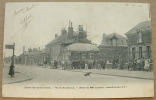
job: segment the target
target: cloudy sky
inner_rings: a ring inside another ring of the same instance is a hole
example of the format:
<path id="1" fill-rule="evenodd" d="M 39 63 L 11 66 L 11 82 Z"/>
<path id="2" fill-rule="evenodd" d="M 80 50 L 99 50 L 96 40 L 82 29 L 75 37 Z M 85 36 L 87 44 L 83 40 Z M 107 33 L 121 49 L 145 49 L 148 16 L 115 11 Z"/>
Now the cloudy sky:
<path id="1" fill-rule="evenodd" d="M 73 22 L 74 31 L 77 31 L 78 27 L 78 25 L 83 25 L 83 26 L 86 31 L 87 28 L 88 39 L 89 39 L 94 43 L 99 45 L 101 42 L 103 33 L 109 34 L 115 32 L 124 36 L 124 32 L 125 33 L 137 24 L 143 21 L 150 20 L 149 15 L 149 4 L 145 4 L 123 3 L 104 3 L 100 2 L 80 3 L 76 2 L 72 3 L 68 3 L 50 2 L 45 3 L 41 2 L 43 3 L 8 3 L 6 4 L 5 13 L 4 46 L 6 44 L 11 44 L 16 43 L 15 49 L 15 55 L 20 55 L 23 51 L 23 46 L 25 46 L 26 50 L 31 47 L 32 48 L 36 48 L 41 47 L 39 48 L 44 48 L 47 43 L 54 39 L 55 34 L 60 34 L 62 28 L 68 28 L 69 20 Z M 5 56 L 11 56 L 12 54 L 12 50 L 4 49 L 4 52 Z"/>

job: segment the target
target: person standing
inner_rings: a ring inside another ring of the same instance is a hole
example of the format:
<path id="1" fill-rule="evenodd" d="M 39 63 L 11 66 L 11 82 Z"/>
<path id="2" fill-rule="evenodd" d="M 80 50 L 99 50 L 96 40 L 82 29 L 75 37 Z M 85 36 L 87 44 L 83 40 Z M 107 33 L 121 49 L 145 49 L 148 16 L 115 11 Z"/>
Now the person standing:
<path id="1" fill-rule="evenodd" d="M 119 65 L 121 66 L 119 66 L 122 71 L 123 69 L 123 59 L 121 57 L 119 60 Z"/>
<path id="2" fill-rule="evenodd" d="M 97 63 L 97 69 L 101 70 L 101 64 L 99 60 Z"/>
<path id="3" fill-rule="evenodd" d="M 58 63 L 55 59 L 54 61 L 54 65 L 55 69 L 57 69 Z"/>
<path id="4" fill-rule="evenodd" d="M 147 57 L 145 60 L 144 70 L 147 71 L 149 70 L 150 66 L 150 61 Z"/>
<path id="5" fill-rule="evenodd" d="M 69 61 L 65 60 L 65 68 L 63 69 L 68 69 L 69 67 L 68 66 L 68 62 Z"/>
<path id="6" fill-rule="evenodd" d="M 96 66 L 96 61 L 94 59 L 93 64 L 93 69 L 97 68 L 96 67 L 95 64 Z"/>
<path id="7" fill-rule="evenodd" d="M 100 61 L 102 69 L 105 69 L 106 61 L 107 60 L 101 60 L 101 63 Z"/>
<path id="8" fill-rule="evenodd" d="M 88 63 L 89 62 L 85 61 L 85 69 L 88 69 Z"/>
<path id="9" fill-rule="evenodd" d="M 112 69 L 115 69 L 116 65 L 116 61 L 114 56 L 112 62 Z"/>
<path id="10" fill-rule="evenodd" d="M 15 67 L 13 63 L 12 62 L 9 70 L 9 74 L 12 78 L 14 75 L 14 67 Z"/>
<path id="11" fill-rule="evenodd" d="M 61 64 L 63 71 L 65 68 L 65 64 L 64 60 L 62 60 Z"/>

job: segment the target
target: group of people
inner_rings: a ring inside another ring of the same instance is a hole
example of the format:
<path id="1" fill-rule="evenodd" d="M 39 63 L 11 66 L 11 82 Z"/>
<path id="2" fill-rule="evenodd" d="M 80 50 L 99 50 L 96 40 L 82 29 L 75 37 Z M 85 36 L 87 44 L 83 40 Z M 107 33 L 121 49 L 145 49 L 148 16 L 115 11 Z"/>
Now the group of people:
<path id="1" fill-rule="evenodd" d="M 152 69 L 152 59 L 146 58 L 142 58 L 138 59 L 133 59 L 135 60 L 131 59 L 129 60 L 128 65 L 128 70 L 137 71 L 151 71 Z"/>
<path id="2" fill-rule="evenodd" d="M 127 67 L 124 66 L 127 66 L 128 68 L 128 70 L 135 71 L 145 71 L 152 70 L 151 64 L 152 62 L 152 60 L 147 58 L 145 59 L 146 58 L 136 59 L 130 59 L 128 63 L 125 64 L 124 60 L 122 59 L 124 58 L 117 58 L 113 57 L 111 61 L 110 60 L 110 64 L 109 61 L 104 59 L 102 60 L 82 60 L 84 59 L 78 60 L 72 60 L 74 61 L 68 60 L 64 60 L 60 61 L 54 60 L 50 62 L 50 67 L 51 69 L 55 69 L 60 68 L 64 70 L 69 69 L 69 70 L 72 69 L 100 69 L 98 70 L 105 69 L 106 67 L 106 66 L 111 68 L 112 69 L 118 69 L 122 70 Z M 44 63 L 46 67 L 47 63 L 48 62 Z M 108 65 L 109 64 L 111 65 Z"/>
<path id="3" fill-rule="evenodd" d="M 51 65 L 50 63 L 51 69 L 58 69 L 56 68 L 61 67 L 63 70 L 68 69 L 105 69 L 106 63 L 106 61 L 104 60 L 96 61 L 98 60 L 77 60 L 73 61 L 67 60 L 58 61 L 54 60 L 55 61 L 51 61 Z"/>
<path id="4" fill-rule="evenodd" d="M 106 63 L 106 61 L 104 60 L 80 60 L 76 61 L 73 61 L 72 64 L 72 69 L 105 69 Z"/>
<path id="5" fill-rule="evenodd" d="M 112 61 L 112 69 L 119 69 L 123 70 L 123 68 L 124 62 L 122 58 L 116 58 L 114 57 Z"/>

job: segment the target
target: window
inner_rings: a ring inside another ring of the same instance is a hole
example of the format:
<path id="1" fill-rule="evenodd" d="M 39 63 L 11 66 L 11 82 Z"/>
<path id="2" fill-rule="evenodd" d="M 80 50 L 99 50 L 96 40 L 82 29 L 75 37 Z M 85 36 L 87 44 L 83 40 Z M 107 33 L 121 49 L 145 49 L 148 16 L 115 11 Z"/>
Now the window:
<path id="1" fill-rule="evenodd" d="M 146 48 L 146 57 L 150 58 L 151 56 L 151 48 L 152 47 L 148 46 Z"/>
<path id="2" fill-rule="evenodd" d="M 90 53 L 90 59 L 94 59 L 94 53 Z"/>
<path id="3" fill-rule="evenodd" d="M 138 36 L 137 43 L 142 43 L 142 35 L 141 30 L 137 30 Z"/>
<path id="4" fill-rule="evenodd" d="M 142 47 L 139 47 L 139 58 L 142 58 Z"/>
<path id="5" fill-rule="evenodd" d="M 132 58 L 135 58 L 135 47 L 133 47 L 132 50 Z"/>

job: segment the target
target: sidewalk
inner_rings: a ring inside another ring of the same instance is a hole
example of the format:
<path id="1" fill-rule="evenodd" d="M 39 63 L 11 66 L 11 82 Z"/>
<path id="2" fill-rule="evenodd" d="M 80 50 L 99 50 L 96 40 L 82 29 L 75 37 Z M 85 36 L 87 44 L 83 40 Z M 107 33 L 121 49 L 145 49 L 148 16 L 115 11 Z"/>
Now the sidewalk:
<path id="1" fill-rule="evenodd" d="M 107 75 L 112 76 L 124 77 L 131 78 L 145 79 L 149 80 L 153 80 L 154 79 L 153 76 L 153 72 L 139 71 L 131 71 L 125 70 L 111 69 L 100 70 L 96 69 L 86 69 L 88 70 L 82 69 L 76 69 L 71 71 L 80 72 L 84 72 L 82 73 L 91 72 L 93 74 Z"/>
<path id="2" fill-rule="evenodd" d="M 9 69 L 9 65 L 5 65 L 3 68 L 3 72 L 2 77 L 3 77 L 2 82 L 3 84 L 7 84 L 18 83 L 26 81 L 33 79 L 27 75 L 26 75 L 22 73 L 17 70 L 15 72 L 14 77 L 10 77 L 12 76 L 8 75 Z"/>

